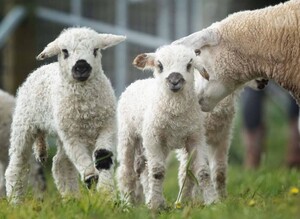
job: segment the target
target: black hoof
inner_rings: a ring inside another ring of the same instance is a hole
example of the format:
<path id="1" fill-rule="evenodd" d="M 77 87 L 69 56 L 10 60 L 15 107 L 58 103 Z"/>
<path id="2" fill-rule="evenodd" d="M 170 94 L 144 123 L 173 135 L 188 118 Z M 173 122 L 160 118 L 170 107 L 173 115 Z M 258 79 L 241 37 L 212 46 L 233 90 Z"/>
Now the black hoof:
<path id="1" fill-rule="evenodd" d="M 95 166 L 97 170 L 106 169 L 106 170 L 110 169 L 111 166 L 113 162 L 112 159 L 113 154 L 112 152 L 105 149 L 100 149 L 94 152 L 95 160 Z"/>
<path id="2" fill-rule="evenodd" d="M 98 181 L 98 175 L 93 175 L 89 176 L 89 177 L 85 179 L 85 183 L 88 189 L 91 189 L 93 185 L 96 185 Z"/>

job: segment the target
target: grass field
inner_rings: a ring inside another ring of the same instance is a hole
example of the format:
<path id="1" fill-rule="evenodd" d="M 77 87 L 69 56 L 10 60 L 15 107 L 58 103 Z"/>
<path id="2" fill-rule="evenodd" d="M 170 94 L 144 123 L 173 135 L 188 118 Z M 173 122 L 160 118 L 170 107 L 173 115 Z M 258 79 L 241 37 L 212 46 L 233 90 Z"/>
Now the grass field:
<path id="1" fill-rule="evenodd" d="M 240 125 L 239 115 L 237 118 L 233 145 L 230 151 L 230 166 L 228 172 L 228 196 L 226 200 L 220 203 L 209 206 L 187 204 L 180 209 L 174 209 L 174 204 L 179 189 L 177 185 L 177 170 L 178 164 L 175 159 L 171 159 L 169 165 L 164 187 L 164 194 L 171 209 L 158 213 L 151 212 L 144 206 L 130 208 L 120 203 L 114 204 L 100 194 L 89 192 L 83 187 L 81 199 L 77 200 L 61 200 L 61 199 L 53 183 L 53 180 L 50 174 L 50 163 L 46 166 L 47 172 L 48 188 L 43 202 L 36 201 L 28 195 L 24 203 L 17 206 L 10 206 L 5 199 L 0 201 L 0 219 L 5 218 L 44 218 L 114 218 L 131 219 L 140 218 L 144 219 L 149 218 L 204 218 L 241 219 L 248 218 L 255 219 L 259 218 L 274 219 L 287 219 L 300 218 L 300 191 L 300 171 L 293 169 L 291 170 L 284 167 L 284 161 L 285 145 L 287 142 L 287 131 L 286 116 L 278 106 L 269 102 L 267 109 L 268 133 L 266 145 L 267 145 L 267 152 L 262 164 L 261 168 L 255 171 L 246 170 L 242 167 L 243 147 L 240 137 Z"/>

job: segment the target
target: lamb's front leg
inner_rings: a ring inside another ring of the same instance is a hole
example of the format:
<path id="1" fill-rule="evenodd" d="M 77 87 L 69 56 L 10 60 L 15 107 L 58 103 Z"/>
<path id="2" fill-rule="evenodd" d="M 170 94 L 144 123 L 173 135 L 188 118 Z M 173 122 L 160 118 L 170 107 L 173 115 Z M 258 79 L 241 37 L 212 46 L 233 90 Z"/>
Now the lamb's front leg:
<path id="1" fill-rule="evenodd" d="M 160 144 L 156 141 L 155 137 L 151 136 L 143 138 L 143 144 L 145 148 L 145 151 L 148 162 L 148 166 L 149 174 L 148 172 L 149 188 L 149 195 L 146 195 L 146 202 L 148 205 L 150 209 L 161 209 L 165 207 L 165 200 L 163 196 L 163 182 L 165 175 L 165 164 L 166 156 L 163 151 Z"/>
<path id="2" fill-rule="evenodd" d="M 72 162 L 79 173 L 83 182 L 87 185 L 88 188 L 90 188 L 92 183 L 98 181 L 98 175 L 97 171 L 94 166 L 94 163 L 92 157 L 92 153 L 88 148 L 86 144 L 80 139 L 75 138 L 73 139 L 67 139 L 61 138 L 63 143 L 64 150 L 71 162 Z"/>
<path id="3" fill-rule="evenodd" d="M 102 129 L 97 139 L 96 145 L 93 158 L 94 159 L 95 167 L 98 171 L 99 173 L 99 177 L 97 186 L 97 190 L 107 192 L 111 194 L 114 192 L 114 164 L 113 159 L 115 154 L 116 136 L 116 127 L 115 122 L 113 119 L 107 123 L 107 126 Z"/>
<path id="4" fill-rule="evenodd" d="M 68 157 L 67 156 L 63 148 L 63 144 L 62 143 L 58 138 L 57 143 L 57 152 L 55 156 L 53 157 L 52 170 L 53 177 L 56 185 L 59 192 L 63 198 L 72 197 L 77 197 L 80 193 L 78 179 L 78 173 L 75 167 Z"/>

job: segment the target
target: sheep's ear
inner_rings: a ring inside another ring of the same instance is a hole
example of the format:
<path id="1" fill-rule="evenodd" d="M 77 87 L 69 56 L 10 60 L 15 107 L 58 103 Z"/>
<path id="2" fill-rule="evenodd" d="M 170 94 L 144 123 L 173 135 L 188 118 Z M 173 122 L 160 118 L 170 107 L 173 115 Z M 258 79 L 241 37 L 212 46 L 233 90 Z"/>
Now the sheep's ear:
<path id="1" fill-rule="evenodd" d="M 154 67 L 155 54 L 153 53 L 142 53 L 144 54 L 140 54 L 134 59 L 133 64 L 136 68 L 143 70 L 150 69 L 151 71 Z"/>
<path id="2" fill-rule="evenodd" d="M 47 58 L 51 57 L 55 55 L 59 55 L 57 54 L 61 51 L 60 50 L 57 44 L 57 41 L 52 41 L 54 42 L 49 43 L 45 48 L 36 58 L 38 60 L 43 60 Z"/>
<path id="3" fill-rule="evenodd" d="M 182 44 L 188 47 L 190 47 L 194 49 L 200 49 L 205 46 L 214 46 L 220 43 L 220 35 L 217 29 L 218 28 L 214 28 L 210 27 L 209 28 L 196 32 L 190 35 L 177 40 L 171 43 L 174 44 Z"/>
<path id="4" fill-rule="evenodd" d="M 105 49 L 116 45 L 120 43 L 126 39 L 126 36 L 119 35 L 107 34 L 99 34 L 100 42 L 100 47 L 101 49 Z"/>
<path id="5" fill-rule="evenodd" d="M 206 70 L 201 64 L 201 62 L 200 62 L 198 57 L 196 57 L 194 61 L 194 66 L 197 71 L 201 74 L 201 76 L 207 80 L 209 80 L 210 76 L 209 78 L 209 75 Z M 197 53 L 196 50 L 195 52 Z"/>
<path id="6" fill-rule="evenodd" d="M 209 77 L 210 78 L 208 73 L 207 72 L 205 68 L 200 68 L 202 69 L 197 69 L 203 78 L 204 78 L 209 81 Z"/>

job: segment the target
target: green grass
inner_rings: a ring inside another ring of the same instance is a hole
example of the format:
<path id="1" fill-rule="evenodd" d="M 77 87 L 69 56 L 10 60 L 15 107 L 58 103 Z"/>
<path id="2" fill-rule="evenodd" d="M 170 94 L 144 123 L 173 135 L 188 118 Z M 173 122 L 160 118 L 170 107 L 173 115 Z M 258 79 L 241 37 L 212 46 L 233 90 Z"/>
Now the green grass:
<path id="1" fill-rule="evenodd" d="M 294 195 L 290 193 L 292 187 L 300 188 L 300 171 L 293 169 L 291 170 L 284 167 L 284 162 L 285 146 L 287 142 L 287 131 L 286 116 L 279 107 L 272 103 L 269 103 L 267 109 L 268 132 L 266 144 L 267 148 L 267 152 L 263 160 L 262 166 L 257 170 L 245 170 L 242 165 L 243 156 L 244 150 L 240 135 L 241 123 L 239 116 L 237 118 L 232 147 L 230 151 L 230 166 L 228 172 L 228 195 L 227 199 L 220 203 L 209 206 L 205 206 L 198 204 L 187 204 L 181 209 L 173 209 L 179 190 L 177 183 L 177 173 L 178 163 L 173 157 L 170 161 L 164 186 L 164 194 L 170 207 L 169 210 L 158 213 L 151 212 L 145 206 L 129 207 L 120 202 L 116 205 L 100 194 L 87 191 L 82 185 L 82 194 L 80 199 L 62 200 L 59 195 L 53 183 L 53 179 L 50 173 L 50 163 L 46 166 L 47 174 L 48 188 L 43 202 L 37 201 L 29 194 L 26 198 L 25 202 L 17 206 L 10 206 L 5 199 L 0 200 L 0 219 L 5 218 L 59 218 L 120 218 L 124 219 L 141 218 L 210 218 L 235 219 L 253 218 L 291 219 L 300 217 L 300 193 Z"/>

